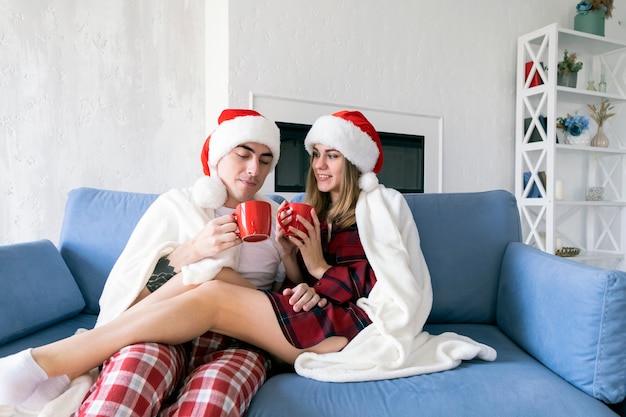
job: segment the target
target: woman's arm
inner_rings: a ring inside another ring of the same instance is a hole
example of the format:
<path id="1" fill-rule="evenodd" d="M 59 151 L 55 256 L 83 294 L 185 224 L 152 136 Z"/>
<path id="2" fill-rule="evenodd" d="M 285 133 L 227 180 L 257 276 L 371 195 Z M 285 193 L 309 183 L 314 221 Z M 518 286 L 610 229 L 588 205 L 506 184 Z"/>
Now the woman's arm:
<path id="1" fill-rule="evenodd" d="M 279 218 L 277 219 L 275 231 L 276 237 L 276 241 L 281 249 L 281 259 L 285 269 L 286 277 L 295 284 L 303 282 L 303 276 L 297 261 L 297 251 L 298 249 L 290 239 L 286 236 L 283 223 L 284 219 L 290 216 L 287 210 L 281 210 L 287 203 L 283 202 L 278 210 Z"/>
<path id="2" fill-rule="evenodd" d="M 356 261 L 331 267 L 326 272 L 322 278 L 316 282 L 315 289 L 320 296 L 327 298 L 335 302 L 340 303 L 352 301 L 353 302 L 362 297 L 367 297 L 376 281 L 374 272 L 368 261 L 364 260 Z"/>
<path id="3" fill-rule="evenodd" d="M 314 215 L 312 225 L 303 218 L 298 219 L 306 227 L 308 234 L 295 230 L 294 231 L 298 238 L 290 238 L 300 251 L 308 271 L 313 278 L 317 280 L 313 285 L 316 292 L 323 297 L 338 303 L 353 301 L 368 295 L 376 281 L 374 272 L 366 256 L 356 228 L 342 231 L 334 235 L 329 245 L 330 249 L 338 264 L 332 266 L 327 263 L 322 250 L 321 243 L 320 225 L 318 217 Z"/>
<path id="4" fill-rule="evenodd" d="M 295 253 L 290 256 L 285 256 L 281 257 L 285 270 L 286 276 L 292 283 L 297 284 L 303 282 L 303 276 L 297 261 Z"/>
<path id="5" fill-rule="evenodd" d="M 320 223 L 316 213 L 312 213 L 313 224 L 309 223 L 306 219 L 298 215 L 298 221 L 308 229 L 306 233 L 298 229 L 292 228 L 293 235 L 286 237 L 300 252 L 308 272 L 312 276 L 319 280 L 330 267 L 325 259 L 321 244 L 321 240 Z"/>

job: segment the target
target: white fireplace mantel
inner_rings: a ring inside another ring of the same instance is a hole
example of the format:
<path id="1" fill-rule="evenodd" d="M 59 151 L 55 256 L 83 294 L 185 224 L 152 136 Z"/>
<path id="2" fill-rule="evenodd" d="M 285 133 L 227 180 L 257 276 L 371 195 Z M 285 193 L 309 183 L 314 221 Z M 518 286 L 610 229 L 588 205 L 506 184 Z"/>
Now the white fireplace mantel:
<path id="1" fill-rule="evenodd" d="M 321 102 L 261 94 L 250 92 L 250 107 L 272 120 L 293 123 L 311 124 L 320 116 L 342 110 L 359 110 L 370 120 L 377 130 L 393 133 L 420 135 L 424 136 L 424 193 L 437 193 L 442 192 L 442 159 L 443 139 L 442 132 L 443 120 L 442 116 L 370 108 L 353 105 Z M 265 193 L 274 193 L 274 171 L 268 177 L 261 191 Z M 282 193 L 287 198 L 293 197 L 288 193 Z"/>

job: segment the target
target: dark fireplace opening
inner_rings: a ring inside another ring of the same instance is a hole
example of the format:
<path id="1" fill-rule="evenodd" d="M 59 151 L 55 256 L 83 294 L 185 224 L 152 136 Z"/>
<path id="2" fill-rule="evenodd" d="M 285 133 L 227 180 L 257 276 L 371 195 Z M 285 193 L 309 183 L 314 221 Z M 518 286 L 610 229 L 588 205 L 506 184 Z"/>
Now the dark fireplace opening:
<path id="1" fill-rule="evenodd" d="M 379 131 L 384 157 L 384 164 L 378 176 L 380 183 L 404 193 L 424 193 L 424 136 L 419 135 L 384 132 Z M 280 130 L 281 138 L 281 155 L 275 171 L 275 192 L 301 192 L 305 190 L 306 179 L 310 162 L 310 158 L 304 147 L 304 139 L 311 126 L 307 124 L 276 122 Z"/>

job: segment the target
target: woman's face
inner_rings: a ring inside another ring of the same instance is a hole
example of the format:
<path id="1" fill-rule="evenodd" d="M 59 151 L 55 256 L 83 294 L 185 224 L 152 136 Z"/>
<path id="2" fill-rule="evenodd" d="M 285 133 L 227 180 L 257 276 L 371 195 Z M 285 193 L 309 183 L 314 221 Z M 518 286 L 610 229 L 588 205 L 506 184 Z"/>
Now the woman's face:
<path id="1" fill-rule="evenodd" d="M 344 163 L 345 159 L 342 153 L 335 149 L 321 144 L 315 144 L 313 148 L 311 165 L 316 178 L 318 190 L 322 192 L 329 192 L 333 204 L 339 196 L 343 175 Z"/>

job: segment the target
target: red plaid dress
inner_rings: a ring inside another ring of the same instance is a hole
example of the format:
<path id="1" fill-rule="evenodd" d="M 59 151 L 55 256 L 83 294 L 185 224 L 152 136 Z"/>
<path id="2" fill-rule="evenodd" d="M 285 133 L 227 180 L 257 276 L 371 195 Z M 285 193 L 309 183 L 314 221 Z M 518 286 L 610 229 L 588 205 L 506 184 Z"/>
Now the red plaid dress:
<path id="1" fill-rule="evenodd" d="M 291 344 L 298 348 L 306 348 L 317 344 L 331 336 L 343 336 L 350 340 L 371 322 L 366 313 L 355 304 L 360 297 L 367 297 L 376 282 L 375 274 L 367 259 L 359 237 L 356 225 L 332 233 L 329 241 L 327 224 L 321 224 L 322 247 L 327 263 L 332 266 L 319 281 L 306 273 L 309 282 L 320 296 L 327 299 L 328 303 L 324 308 L 316 307 L 310 311 L 294 312 L 288 297 L 276 292 L 265 291 L 271 301 L 284 335 Z"/>

